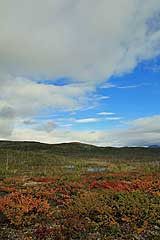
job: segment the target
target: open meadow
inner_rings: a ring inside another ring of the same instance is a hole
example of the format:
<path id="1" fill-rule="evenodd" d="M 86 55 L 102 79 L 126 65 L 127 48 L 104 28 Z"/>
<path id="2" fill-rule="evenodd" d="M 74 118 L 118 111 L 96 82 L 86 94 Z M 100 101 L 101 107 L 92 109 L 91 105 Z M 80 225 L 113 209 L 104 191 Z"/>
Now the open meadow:
<path id="1" fill-rule="evenodd" d="M 18 151 L 14 146 L 1 146 L 0 155 L 0 169 L 1 173 L 0 184 L 0 239 L 19 240 L 29 240 L 52 239 L 58 240 L 81 239 L 96 240 L 100 239 L 113 240 L 117 239 L 154 240 L 160 240 L 160 162 L 158 158 L 160 150 L 154 149 L 144 149 L 138 150 L 134 148 L 130 150 L 126 148 L 122 154 L 115 149 L 108 149 L 102 156 L 98 151 L 102 152 L 102 150 L 93 150 L 94 146 L 73 143 L 64 146 L 60 145 L 61 151 L 54 153 L 43 146 L 39 150 L 35 149 L 31 149 L 31 145 L 20 146 Z M 82 156 L 79 154 L 82 150 Z M 92 153 L 89 157 L 90 150 Z"/>

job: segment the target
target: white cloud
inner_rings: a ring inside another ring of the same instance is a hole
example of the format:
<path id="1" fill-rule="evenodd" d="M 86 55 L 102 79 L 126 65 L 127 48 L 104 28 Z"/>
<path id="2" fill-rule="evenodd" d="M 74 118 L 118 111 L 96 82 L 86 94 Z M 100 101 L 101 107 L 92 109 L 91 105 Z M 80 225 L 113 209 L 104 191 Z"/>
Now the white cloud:
<path id="1" fill-rule="evenodd" d="M 63 86 L 59 86 L 42 84 L 37 83 L 25 78 L 14 78 L 8 75 L 8 78 L 4 78 L 4 81 L 0 87 L 1 91 L 1 96 L 0 103 L 3 105 L 7 104 L 8 105 L 14 107 L 14 111 L 18 114 L 23 115 L 34 114 L 44 108 L 61 109 L 66 109 L 73 110 L 79 108 L 83 103 L 87 105 L 87 98 L 86 96 L 88 92 L 92 91 L 92 87 L 82 84 L 72 84 Z"/>
<path id="2" fill-rule="evenodd" d="M 85 123 L 96 122 L 102 120 L 99 118 L 86 118 L 82 119 L 75 119 L 74 121 L 78 123 Z"/>
<path id="3" fill-rule="evenodd" d="M 140 85 L 134 85 L 122 86 L 118 86 L 116 87 L 120 89 L 124 89 L 137 88 L 143 86 L 141 83 L 141 85 L 139 84 Z"/>
<path id="4" fill-rule="evenodd" d="M 87 107 L 89 106 L 90 100 L 88 96 L 91 91 L 93 91 L 93 87 L 86 84 L 77 84 L 73 83 L 69 85 L 59 86 L 51 85 L 47 85 L 43 83 L 40 84 L 29 79 L 20 77 L 14 77 L 10 75 L 0 75 L 0 90 L 1 94 L 0 99 L 0 119 L 4 121 L 3 128 L 6 128 L 6 130 L 3 129 L 4 134 L 6 132 L 7 136 L 12 131 L 14 126 L 18 124 L 20 120 L 31 119 L 38 115 L 47 115 L 51 112 L 57 113 L 59 111 L 74 111 L 81 108 L 82 106 Z M 5 122 L 9 121 L 8 125 Z M 0 132 L 0 138 L 2 135 Z M 10 119 L 7 118 L 10 116 Z"/>
<path id="5" fill-rule="evenodd" d="M 74 124 L 61 124 L 61 127 L 67 128 L 72 126 Z"/>
<path id="6" fill-rule="evenodd" d="M 143 82 L 145 83 L 134 85 L 127 85 L 121 86 L 109 83 L 105 83 L 100 86 L 100 88 L 104 89 L 111 88 L 123 89 L 138 88 L 143 86 L 147 86 L 150 84 Z"/>
<path id="7" fill-rule="evenodd" d="M 137 119 L 131 122 L 129 122 L 130 125 L 139 130 L 142 129 L 143 133 L 144 131 L 149 132 L 158 132 L 156 133 L 160 132 L 160 115 L 154 115 L 154 116 L 142 118 Z"/>
<path id="8" fill-rule="evenodd" d="M 100 81 L 114 74 L 121 74 L 134 68 L 139 61 L 150 58 L 160 53 L 159 41 L 160 39 L 160 27 L 156 27 L 150 24 L 157 12 L 160 11 L 160 5 L 159 0 L 144 0 L 140 1 L 136 0 L 111 0 L 104 0 L 100 1 L 92 0 L 87 0 L 76 1 L 70 0 L 66 1 L 50 0 L 42 1 L 44 0 L 30 0 L 24 1 L 22 0 L 6 1 L 0 1 L 0 26 L 1 30 L 0 49 L 0 65 L 1 71 L 11 73 L 18 76 L 22 75 L 51 78 L 59 76 L 68 76 L 76 79 L 93 81 L 94 80 Z"/>
<path id="9" fill-rule="evenodd" d="M 108 83 L 104 83 L 99 87 L 102 89 L 115 88 L 117 87 L 117 85 L 107 82 Z"/>
<path id="10" fill-rule="evenodd" d="M 110 112 L 100 112 L 96 114 L 100 115 L 104 115 L 102 116 L 109 115 L 114 115 L 116 113 Z"/>
<path id="11" fill-rule="evenodd" d="M 121 117 L 107 117 L 104 119 L 112 121 L 117 120 L 119 120 L 123 118 Z"/>
<path id="12" fill-rule="evenodd" d="M 103 100 L 111 98 L 108 96 L 99 96 L 99 100 Z"/>
<path id="13" fill-rule="evenodd" d="M 142 146 L 156 144 L 160 145 L 160 115 L 156 115 L 154 116 L 146 117 L 137 119 L 128 123 L 129 127 L 125 129 L 110 131 L 108 132 L 108 136 L 112 144 L 113 145 L 118 146 Z"/>

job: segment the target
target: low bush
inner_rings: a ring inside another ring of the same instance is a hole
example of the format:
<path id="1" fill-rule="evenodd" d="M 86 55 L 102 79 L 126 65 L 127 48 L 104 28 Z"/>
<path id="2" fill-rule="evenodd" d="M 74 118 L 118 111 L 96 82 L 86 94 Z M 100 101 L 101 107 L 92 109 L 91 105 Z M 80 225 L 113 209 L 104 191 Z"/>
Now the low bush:
<path id="1" fill-rule="evenodd" d="M 47 218 L 48 214 L 49 216 L 49 211 L 50 207 L 47 200 L 45 199 L 33 197 L 32 194 L 26 194 L 19 192 L 14 192 L 10 194 L 1 199 L 1 209 L 0 209 L 3 213 L 8 221 L 15 226 L 25 226 L 30 225 L 37 221 L 42 221 Z"/>
<path id="2" fill-rule="evenodd" d="M 142 192 L 108 192 L 100 191 L 98 192 L 87 192 L 82 194 L 76 198 L 74 202 L 65 212 L 63 218 L 64 235 L 69 237 L 71 237 L 67 239 L 80 239 L 80 236 L 84 235 L 82 239 L 87 239 L 87 235 L 91 233 L 99 233 L 102 238 L 114 236 L 114 239 L 123 235 L 127 235 L 130 237 L 134 236 L 135 234 L 142 235 L 148 230 L 146 229 L 151 229 L 159 225 L 160 217 L 160 201 L 159 197 L 146 194 Z"/>

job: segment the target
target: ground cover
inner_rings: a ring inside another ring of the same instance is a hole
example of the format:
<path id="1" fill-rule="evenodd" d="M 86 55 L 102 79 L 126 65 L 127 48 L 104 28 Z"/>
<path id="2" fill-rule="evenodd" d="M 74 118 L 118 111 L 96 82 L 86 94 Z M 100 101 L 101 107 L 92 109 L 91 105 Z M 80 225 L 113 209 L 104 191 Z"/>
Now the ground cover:
<path id="1" fill-rule="evenodd" d="M 155 239 L 159 240 L 160 234 L 160 173 L 151 174 L 142 172 L 115 172 L 99 172 L 91 173 L 85 172 L 79 173 L 79 177 L 74 177 L 72 172 L 72 178 L 64 176 L 40 177 L 22 177 L 2 178 L 0 182 L 0 239 L 15 239 L 19 240 L 44 239 L 106 239 Z"/>

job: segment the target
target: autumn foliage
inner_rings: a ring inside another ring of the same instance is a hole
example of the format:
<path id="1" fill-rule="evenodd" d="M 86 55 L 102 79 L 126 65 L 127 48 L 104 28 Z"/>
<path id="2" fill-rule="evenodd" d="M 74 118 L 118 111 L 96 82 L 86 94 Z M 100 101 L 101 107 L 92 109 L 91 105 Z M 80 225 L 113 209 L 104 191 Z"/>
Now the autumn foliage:
<path id="1" fill-rule="evenodd" d="M 160 185 L 159 174 L 153 175 L 147 175 L 119 173 L 98 173 L 96 174 L 82 174 L 77 181 L 71 181 L 61 178 L 31 178 L 5 179 L 0 181 L 0 222 L 1 226 L 6 225 L 16 231 L 22 228 L 23 234 L 23 239 L 51 239 L 55 240 L 83 239 L 146 239 L 155 239 L 159 240 L 160 232 Z M 26 232 L 26 228 L 31 230 Z"/>

